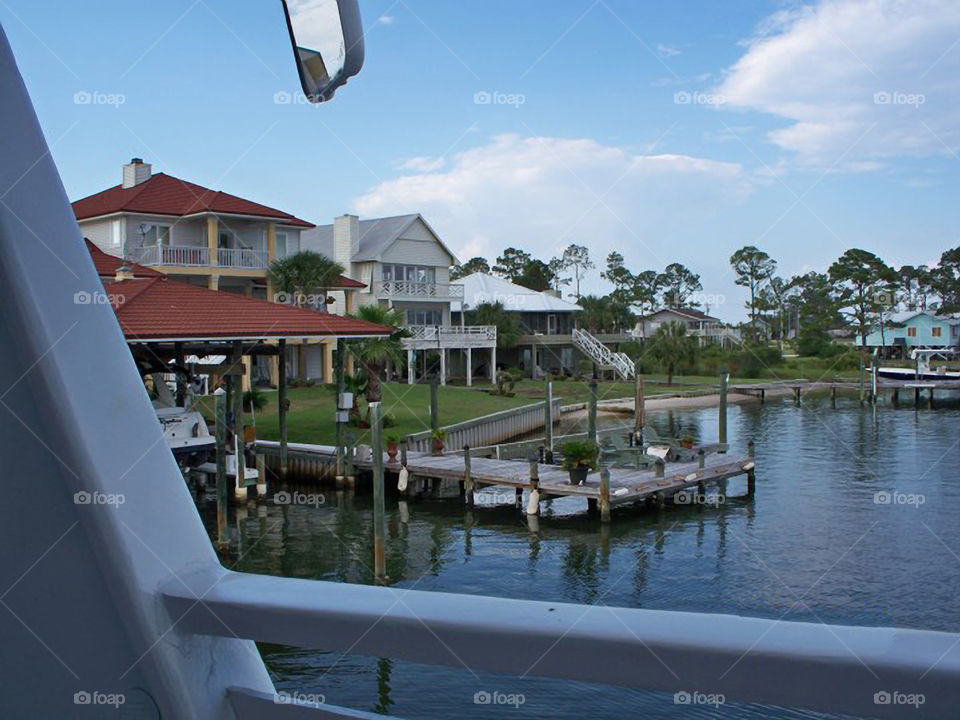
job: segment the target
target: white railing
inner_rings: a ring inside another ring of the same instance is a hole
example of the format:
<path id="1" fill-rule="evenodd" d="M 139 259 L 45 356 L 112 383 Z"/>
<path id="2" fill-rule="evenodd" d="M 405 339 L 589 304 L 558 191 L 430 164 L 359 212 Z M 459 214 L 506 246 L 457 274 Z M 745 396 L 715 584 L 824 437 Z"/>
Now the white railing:
<path id="1" fill-rule="evenodd" d="M 174 266 L 206 266 L 210 265 L 209 256 L 209 251 L 207 247 L 188 246 L 150 246 L 138 248 L 131 248 L 128 252 L 128 259 L 139 264 L 147 266 L 165 265 Z"/>
<path id="2" fill-rule="evenodd" d="M 409 333 L 409 337 L 403 339 L 402 343 L 405 349 L 422 349 L 436 347 L 444 348 L 483 347 L 495 347 L 497 339 L 497 326 L 431 326 L 407 326 L 406 329 Z"/>
<path id="3" fill-rule="evenodd" d="M 612 367 L 624 380 L 632 380 L 635 375 L 635 364 L 626 354 L 612 351 L 588 332 L 575 328 L 572 333 L 572 339 L 575 346 L 583 352 L 597 365 Z"/>
<path id="4" fill-rule="evenodd" d="M 377 281 L 375 285 L 375 291 L 379 297 L 388 298 L 444 299 L 462 299 L 464 295 L 464 289 L 463 285 L 440 283 L 431 283 L 400 281 Z"/>
<path id="5" fill-rule="evenodd" d="M 268 260 L 266 251 L 259 251 L 246 248 L 220 248 L 218 251 L 218 263 L 221 267 L 238 268 L 263 269 L 268 268 Z"/>

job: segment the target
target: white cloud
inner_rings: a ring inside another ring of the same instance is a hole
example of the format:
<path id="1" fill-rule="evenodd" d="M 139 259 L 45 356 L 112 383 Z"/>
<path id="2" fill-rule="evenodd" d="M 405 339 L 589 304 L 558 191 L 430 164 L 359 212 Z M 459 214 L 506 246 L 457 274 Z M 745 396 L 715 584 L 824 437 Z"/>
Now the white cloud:
<path id="1" fill-rule="evenodd" d="M 435 157 L 421 156 L 419 157 L 411 157 L 399 163 L 398 166 L 401 169 L 424 173 L 434 172 L 443 168 L 447 161 L 441 157 Z"/>
<path id="2" fill-rule="evenodd" d="M 960 146 L 960 130 L 955 119 L 960 108 L 960 3 L 955 0 L 822 0 L 819 4 L 777 14 L 768 19 L 758 36 L 747 43 L 747 50 L 716 90 L 727 98 L 727 108 L 753 109 L 785 118 L 791 124 L 769 133 L 768 139 L 780 147 L 795 152 L 800 162 L 828 167 L 839 161 L 840 168 L 858 157 L 883 158 L 945 154 Z"/>
<path id="3" fill-rule="evenodd" d="M 662 43 L 658 43 L 656 47 L 658 54 L 662 57 L 673 57 L 682 54 L 681 50 L 673 46 Z"/>
<path id="4" fill-rule="evenodd" d="M 463 261 L 477 254 L 492 259 L 508 245 L 518 246 L 546 261 L 572 242 L 586 244 L 599 265 L 613 249 L 622 253 L 635 269 L 662 267 L 675 260 L 693 263 L 705 270 L 708 262 L 725 268 L 729 249 L 710 245 L 712 251 L 705 253 L 701 240 L 716 235 L 716 212 L 745 198 L 753 191 L 754 181 L 740 165 L 683 155 L 638 153 L 626 148 L 603 145 L 591 139 L 525 138 L 515 135 L 500 135 L 485 144 L 454 156 L 443 171 L 428 170 L 383 182 L 354 201 L 352 209 L 364 218 L 421 211 Z M 716 257 L 708 257 L 715 247 Z"/>
<path id="5" fill-rule="evenodd" d="M 396 16 L 385 15 L 379 17 L 377 21 L 378 23 L 386 25 L 393 25 L 396 21 Z"/>

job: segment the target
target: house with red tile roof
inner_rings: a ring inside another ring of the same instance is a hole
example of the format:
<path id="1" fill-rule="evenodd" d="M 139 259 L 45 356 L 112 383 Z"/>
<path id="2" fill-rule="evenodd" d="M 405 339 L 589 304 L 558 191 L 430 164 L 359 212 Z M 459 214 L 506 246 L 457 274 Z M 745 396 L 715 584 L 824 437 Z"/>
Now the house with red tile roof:
<path id="1" fill-rule="evenodd" d="M 72 203 L 81 231 L 98 248 L 107 254 L 147 267 L 196 285 L 267 299 L 273 296 L 267 270 L 272 261 L 300 251 L 300 233 L 315 226 L 287 212 L 221 191 L 212 189 L 163 173 L 153 173 L 151 165 L 138 158 L 123 166 L 120 184 Z"/>

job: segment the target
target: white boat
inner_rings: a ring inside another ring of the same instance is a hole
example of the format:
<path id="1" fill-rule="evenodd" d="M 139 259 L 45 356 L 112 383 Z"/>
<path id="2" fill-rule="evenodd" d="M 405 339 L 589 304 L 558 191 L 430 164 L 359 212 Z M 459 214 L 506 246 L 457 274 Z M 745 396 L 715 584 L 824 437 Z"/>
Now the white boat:
<path id="1" fill-rule="evenodd" d="M 208 461 L 215 451 L 216 441 L 209 431 L 206 421 L 201 413 L 191 408 L 188 399 L 186 407 L 177 405 L 168 385 L 161 375 L 156 373 L 152 375 L 157 397 L 152 403 L 163 431 L 164 438 L 179 466 L 189 468 L 197 467 Z"/>
<path id="2" fill-rule="evenodd" d="M 889 367 L 876 369 L 877 378 L 891 379 L 905 381 L 922 381 L 926 382 L 947 381 L 960 381 L 960 371 L 950 370 L 944 365 L 931 367 L 932 360 L 947 360 L 960 356 L 960 351 L 945 349 L 914 349 L 910 357 L 916 361 L 916 368 Z"/>

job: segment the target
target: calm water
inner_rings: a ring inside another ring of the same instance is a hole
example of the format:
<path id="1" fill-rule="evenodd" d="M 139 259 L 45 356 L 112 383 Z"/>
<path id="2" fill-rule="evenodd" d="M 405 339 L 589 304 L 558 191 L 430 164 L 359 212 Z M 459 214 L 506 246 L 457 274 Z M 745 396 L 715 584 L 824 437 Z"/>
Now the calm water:
<path id="1" fill-rule="evenodd" d="M 810 400 L 803 410 L 785 401 L 729 409 L 730 444 L 742 448 L 750 437 L 757 442 L 758 488 L 753 500 L 730 498 L 720 507 L 616 510 L 608 533 L 601 533 L 599 519 L 585 516 L 585 503 L 562 498 L 546 506 L 536 534 L 514 508 L 481 506 L 468 515 L 457 499 L 388 500 L 388 573 L 397 587 L 628 607 L 726 613 L 801 621 L 894 626 L 960 631 L 960 448 L 960 407 L 955 404 L 933 410 L 885 406 L 864 409 L 842 398 L 836 410 L 826 398 Z M 491 674 L 264 645 L 260 648 L 279 690 L 322 694 L 328 703 L 421 718 L 819 717 L 810 713 L 728 703 L 718 709 L 674 705 L 672 695 L 556 680 L 503 678 Z M 372 516 L 369 495 L 304 488 L 305 492 L 324 492 L 326 504 L 315 508 L 248 504 L 231 517 L 233 557 L 239 571 L 371 584 Z M 649 420 L 661 434 L 690 434 L 709 442 L 717 437 L 715 409 L 654 413 Z M 473 704 L 474 693 L 482 690 L 524 694 L 526 702 L 519 708 Z M 924 496 L 922 505 L 876 504 L 874 495 L 882 490 Z M 215 507 L 209 500 L 200 506 L 209 530 L 215 532 Z M 730 481 L 728 495 L 745 493 L 745 480 Z"/>

